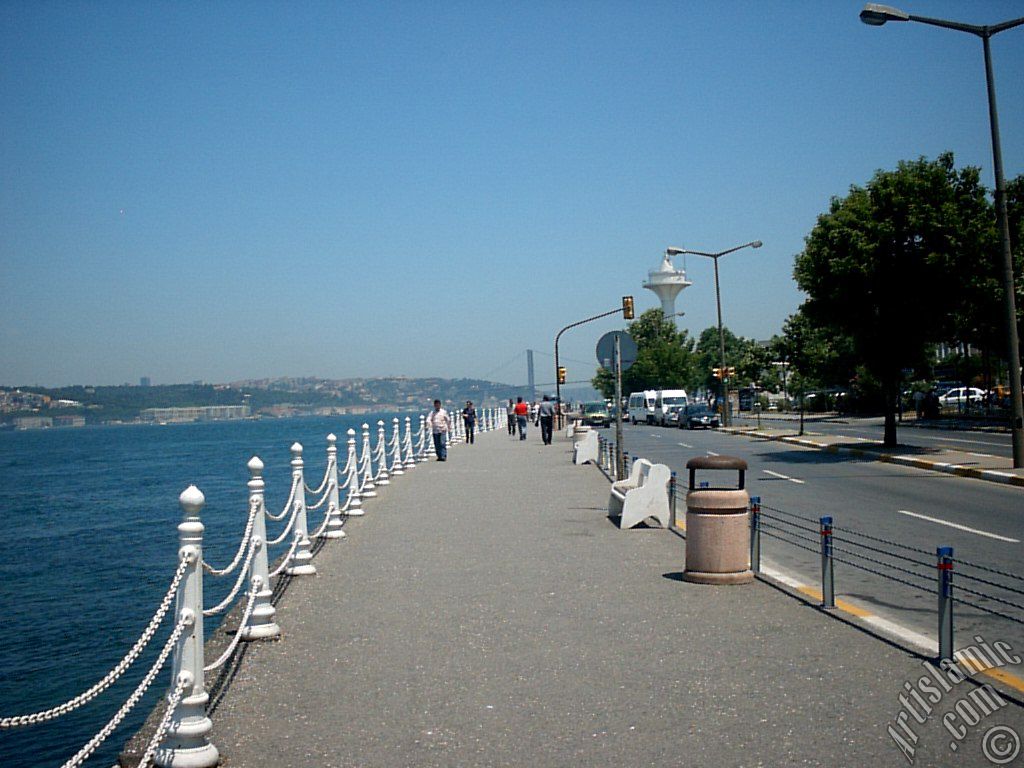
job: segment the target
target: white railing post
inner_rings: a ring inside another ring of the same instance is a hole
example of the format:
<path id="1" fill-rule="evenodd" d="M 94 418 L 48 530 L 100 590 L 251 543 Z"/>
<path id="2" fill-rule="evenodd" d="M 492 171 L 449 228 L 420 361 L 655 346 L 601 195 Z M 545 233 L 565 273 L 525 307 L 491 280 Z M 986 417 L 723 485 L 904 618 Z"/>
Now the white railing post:
<path id="1" fill-rule="evenodd" d="M 411 429 L 411 417 L 405 416 L 405 427 L 404 450 L 405 451 L 404 466 L 405 470 L 409 470 L 416 467 L 416 462 L 413 449 L 413 441 Z"/>
<path id="2" fill-rule="evenodd" d="M 350 516 L 361 516 L 365 514 L 361 504 L 359 484 L 359 469 L 356 448 L 355 431 L 352 427 L 347 432 L 347 442 L 348 456 L 347 465 L 348 469 L 347 484 L 347 497 L 345 507 L 346 513 Z"/>
<path id="3" fill-rule="evenodd" d="M 387 441 L 385 431 L 385 422 L 382 420 L 378 420 L 377 425 L 378 430 L 377 441 L 377 445 L 375 454 L 378 465 L 378 469 L 374 480 L 377 486 L 390 485 L 388 465 Z"/>
<path id="4" fill-rule="evenodd" d="M 304 575 L 311 575 L 316 573 L 316 569 L 312 562 L 311 544 L 308 534 L 308 527 L 305 492 L 303 452 L 303 446 L 296 441 L 290 448 L 291 453 L 292 481 L 295 487 L 295 497 L 293 502 L 296 507 L 293 536 L 297 543 L 292 551 L 289 564 L 284 571 L 291 576 Z"/>
<path id="5" fill-rule="evenodd" d="M 248 482 L 250 511 L 256 506 L 251 543 L 255 550 L 251 560 L 248 582 L 250 591 L 256 590 L 253 606 L 248 623 L 239 629 L 239 635 L 245 641 L 278 637 L 281 633 L 280 626 L 275 622 L 276 610 L 271 601 L 272 591 L 270 586 L 265 515 L 264 482 L 261 474 L 265 464 L 256 455 L 246 464 L 252 477 Z"/>
<path id="6" fill-rule="evenodd" d="M 420 462 L 427 462 L 431 456 L 436 456 L 436 452 L 433 445 L 432 436 L 427 434 L 426 422 L 425 415 L 420 415 L 419 449 L 417 453 L 417 460 Z"/>
<path id="7" fill-rule="evenodd" d="M 346 534 L 343 529 L 339 492 L 336 436 L 332 433 L 327 436 L 328 448 L 327 447 L 328 475 L 328 509 L 327 513 L 328 519 L 325 530 L 319 536 L 327 539 L 345 538 Z"/>
<path id="8" fill-rule="evenodd" d="M 178 496 L 184 519 L 178 526 L 179 540 L 179 557 L 189 560 L 177 591 L 175 615 L 178 620 L 187 619 L 189 623 L 178 639 L 174 652 L 172 671 L 172 686 L 180 682 L 184 685 L 183 694 L 172 716 L 167 734 L 154 756 L 156 764 L 165 768 L 210 768 L 219 762 L 219 751 L 207 738 L 214 725 L 205 710 L 209 697 L 205 690 L 204 661 L 202 558 L 203 525 L 200 518 L 200 512 L 205 503 L 205 496 L 193 484 Z"/>
<path id="9" fill-rule="evenodd" d="M 398 417 L 393 417 L 392 453 L 390 474 L 393 476 L 404 474 L 403 466 L 401 437 L 400 424 Z"/>
<path id="10" fill-rule="evenodd" d="M 360 465 L 361 482 L 360 487 L 360 497 L 365 498 L 377 497 L 373 476 L 371 447 L 370 443 L 369 425 L 365 422 L 362 426 L 362 443 Z"/>

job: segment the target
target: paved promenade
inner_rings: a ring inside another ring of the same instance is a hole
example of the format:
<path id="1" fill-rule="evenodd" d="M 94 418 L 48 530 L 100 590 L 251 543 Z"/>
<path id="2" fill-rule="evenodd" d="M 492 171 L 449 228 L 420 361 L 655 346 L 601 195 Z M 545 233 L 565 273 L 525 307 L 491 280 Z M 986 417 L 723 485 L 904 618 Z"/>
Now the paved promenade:
<path id="1" fill-rule="evenodd" d="M 535 430 L 525 444 L 496 431 L 479 437 L 476 446 L 454 446 L 446 463 L 423 464 L 366 503 L 367 515 L 347 522 L 348 539 L 329 543 L 316 558 L 318 576 L 292 581 L 277 607 L 284 639 L 250 646 L 212 714 L 215 740 L 226 766 L 248 768 L 454 766 L 824 766 L 909 764 L 885 729 L 900 713 L 902 686 L 923 676 L 922 661 L 763 583 L 715 588 L 680 582 L 685 542 L 674 532 L 654 529 L 618 530 L 607 516 L 608 481 L 595 467 L 573 467 L 567 439 L 543 447 Z M 986 766 L 980 734 L 1004 722 L 1024 735 L 1024 711 L 1012 702 L 986 717 L 952 750 L 940 717 L 976 689 L 967 681 L 944 694 L 928 723 L 909 722 L 917 735 L 915 765 Z"/>

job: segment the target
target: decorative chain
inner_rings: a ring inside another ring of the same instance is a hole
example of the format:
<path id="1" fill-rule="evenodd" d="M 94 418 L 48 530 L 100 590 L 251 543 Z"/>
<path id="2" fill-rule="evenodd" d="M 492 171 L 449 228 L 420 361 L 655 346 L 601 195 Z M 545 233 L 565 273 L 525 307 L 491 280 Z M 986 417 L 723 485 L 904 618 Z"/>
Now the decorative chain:
<path id="1" fill-rule="evenodd" d="M 33 714 L 0 718 L 0 728 L 19 727 L 48 721 L 69 713 L 89 702 L 115 682 L 136 660 L 151 640 L 167 612 L 188 566 L 195 556 L 187 551 L 181 559 L 171 584 L 157 610 L 142 634 L 128 653 L 108 674 L 86 691 L 56 707 Z"/>
<path id="2" fill-rule="evenodd" d="M 288 536 L 297 518 L 297 514 L 300 507 L 299 503 L 295 502 L 292 507 L 292 514 L 286 526 L 280 535 L 276 538 L 267 542 L 268 546 L 279 544 Z"/>
<path id="3" fill-rule="evenodd" d="M 190 612 L 182 615 L 158 657 L 146 675 L 125 703 L 111 719 L 78 753 L 63 764 L 62 768 L 76 768 L 84 762 L 105 740 L 116 728 L 138 702 L 152 683 L 178 641 L 184 629 L 194 623 L 194 618 Z"/>
<path id="4" fill-rule="evenodd" d="M 279 575 L 289 564 L 293 555 L 302 539 L 300 532 L 296 531 L 296 533 L 292 543 L 287 553 L 278 567 L 273 571 L 268 574 L 272 577 Z"/>
<path id="5" fill-rule="evenodd" d="M 185 689 L 191 686 L 193 682 L 189 673 L 180 673 L 175 687 L 168 698 L 167 709 L 155 733 L 149 742 L 137 768 L 147 768 L 155 754 L 158 747 L 162 742 L 169 727 L 175 711 L 181 700 Z"/>
<path id="6" fill-rule="evenodd" d="M 222 569 L 217 569 L 207 563 L 204 557 L 203 566 L 204 570 L 214 576 L 222 576 L 230 574 L 237 566 L 243 557 L 250 539 L 256 515 L 259 510 L 259 504 L 256 502 L 250 502 L 250 512 L 242 539 L 238 550 L 232 562 L 226 567 Z"/>
<path id="7" fill-rule="evenodd" d="M 233 653 L 242 638 L 241 628 L 246 626 L 249 620 L 255 601 L 255 599 L 262 586 L 262 579 L 258 576 L 253 578 L 251 583 L 248 601 L 239 625 L 239 630 L 235 634 L 229 646 L 223 654 L 214 662 L 209 665 L 204 666 L 204 672 L 209 672 L 221 666 Z"/>
<path id="8" fill-rule="evenodd" d="M 312 488 L 304 482 L 304 487 L 307 492 L 314 495 L 321 493 L 326 486 L 330 477 L 332 462 L 336 461 L 332 459 L 328 461 L 327 466 L 323 480 L 318 488 L 314 489 Z"/>
<path id="9" fill-rule="evenodd" d="M 264 505 L 264 514 L 270 519 L 276 521 L 285 517 L 294 502 L 298 488 L 298 478 L 294 478 L 292 483 L 288 499 L 282 512 L 276 515 L 269 512 L 265 507 L 265 502 Z"/>
<path id="10" fill-rule="evenodd" d="M 229 594 L 217 605 L 211 608 L 203 610 L 203 616 L 212 616 L 221 612 L 233 601 L 239 590 L 244 580 L 249 569 L 252 558 L 258 546 L 258 537 L 252 537 L 249 541 L 249 545 L 246 552 L 245 562 L 233 587 Z"/>

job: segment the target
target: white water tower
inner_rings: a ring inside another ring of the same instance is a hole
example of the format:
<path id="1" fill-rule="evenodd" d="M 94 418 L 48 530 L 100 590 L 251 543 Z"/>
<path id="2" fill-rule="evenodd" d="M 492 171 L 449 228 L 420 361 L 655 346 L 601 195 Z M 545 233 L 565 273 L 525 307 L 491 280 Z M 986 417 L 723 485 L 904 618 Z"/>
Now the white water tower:
<path id="1" fill-rule="evenodd" d="M 662 263 L 658 269 L 649 271 L 647 282 L 643 283 L 643 288 L 651 290 L 657 295 L 661 302 L 664 317 L 668 318 L 676 316 L 675 303 L 677 295 L 686 287 L 693 285 L 686 278 L 685 270 L 675 270 L 672 264 L 670 256 L 666 251 Z"/>

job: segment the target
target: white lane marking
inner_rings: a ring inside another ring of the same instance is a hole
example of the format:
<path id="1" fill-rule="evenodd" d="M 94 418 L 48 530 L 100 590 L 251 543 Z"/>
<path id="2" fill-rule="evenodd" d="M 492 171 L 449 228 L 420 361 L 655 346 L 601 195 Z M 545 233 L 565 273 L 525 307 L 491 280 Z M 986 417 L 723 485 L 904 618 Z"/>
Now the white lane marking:
<path id="1" fill-rule="evenodd" d="M 987 441 L 962 439 L 947 437 L 937 437 L 925 436 L 925 439 L 930 439 L 935 442 L 939 443 L 946 442 L 955 442 L 972 444 L 993 446 L 1003 448 L 1008 447 L 1004 444 Z"/>
<path id="2" fill-rule="evenodd" d="M 968 452 L 968 455 L 981 458 L 1002 458 L 991 454 L 972 452 Z"/>
<path id="3" fill-rule="evenodd" d="M 717 453 L 709 450 L 708 451 L 707 449 L 706 454 L 709 456 L 716 457 L 721 455 Z"/>
<path id="4" fill-rule="evenodd" d="M 692 449 L 693 447 L 692 445 L 685 443 L 679 442 L 678 444 L 679 446 Z"/>
<path id="5" fill-rule="evenodd" d="M 793 478 L 780 473 L 765 469 L 761 471 L 776 478 L 782 479 L 799 484 L 805 484 L 804 480 Z"/>
<path id="6" fill-rule="evenodd" d="M 1010 543 L 1020 543 L 1019 539 L 1012 538 L 972 528 L 959 524 L 916 513 L 905 510 L 896 510 L 900 514 L 921 519 L 978 535 Z"/>

